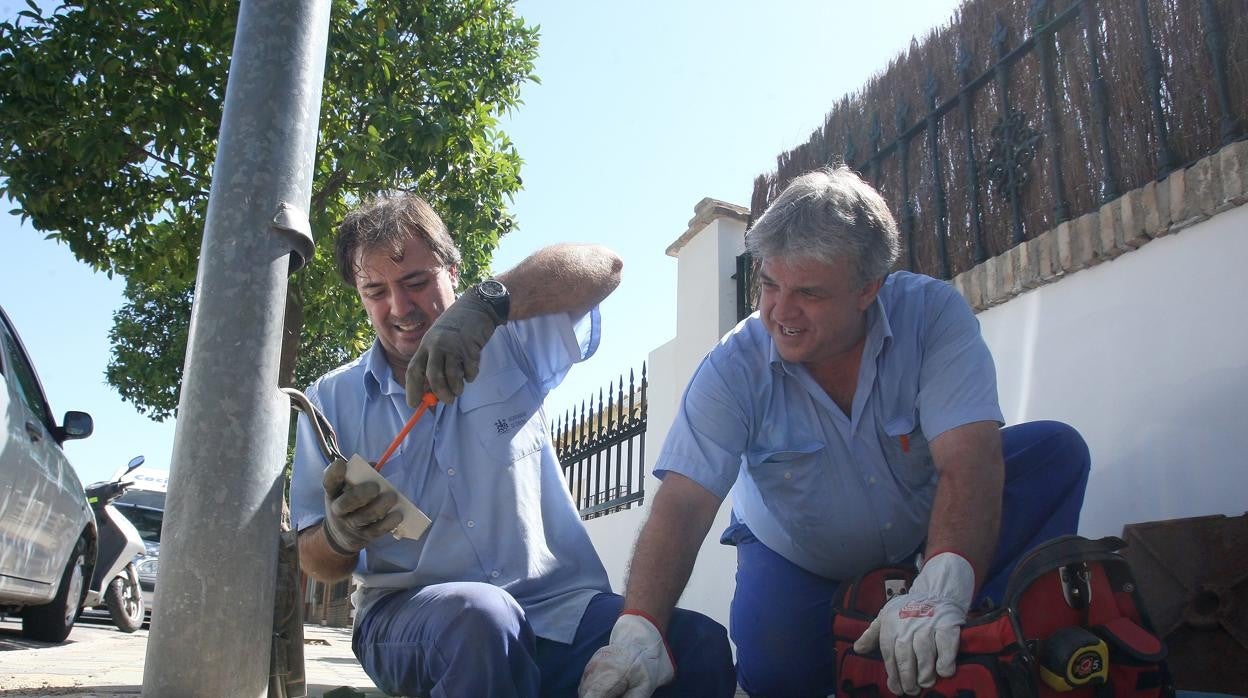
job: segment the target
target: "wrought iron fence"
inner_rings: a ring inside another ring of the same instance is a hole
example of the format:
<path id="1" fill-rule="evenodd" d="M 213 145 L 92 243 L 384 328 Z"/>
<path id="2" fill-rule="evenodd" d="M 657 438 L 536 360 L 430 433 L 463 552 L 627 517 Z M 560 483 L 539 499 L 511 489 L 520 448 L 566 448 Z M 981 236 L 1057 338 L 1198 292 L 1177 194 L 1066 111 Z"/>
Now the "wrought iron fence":
<path id="1" fill-rule="evenodd" d="M 756 179 L 751 209 L 756 218 L 793 177 L 820 166 L 843 161 L 873 183 L 893 206 L 905 247 L 898 266 L 947 279 L 1065 221 L 1093 211 L 1104 203 L 1247 136 L 1243 120 L 1248 114 L 1248 1 L 1229 0 L 967 0 L 954 23 L 931 33 L 855 94 L 839 101 L 809 142 L 780 156 L 776 173 Z"/>
<path id="2" fill-rule="evenodd" d="M 750 253 L 746 252 L 736 257 L 736 271 L 732 278 L 736 281 L 737 316 L 738 321 L 742 320 L 752 314 L 757 305 L 754 262 L 753 257 Z"/>
<path id="3" fill-rule="evenodd" d="M 599 390 L 596 407 L 593 397 L 581 403 L 579 413 L 574 407 L 555 420 L 551 435 L 572 497 L 583 519 L 587 520 L 640 505 L 644 499 L 645 436 L 647 421 L 647 369 L 643 362 L 638 386 L 633 370 L 629 372 L 627 389 L 622 374 L 618 382 L 612 381 L 605 391 Z"/>

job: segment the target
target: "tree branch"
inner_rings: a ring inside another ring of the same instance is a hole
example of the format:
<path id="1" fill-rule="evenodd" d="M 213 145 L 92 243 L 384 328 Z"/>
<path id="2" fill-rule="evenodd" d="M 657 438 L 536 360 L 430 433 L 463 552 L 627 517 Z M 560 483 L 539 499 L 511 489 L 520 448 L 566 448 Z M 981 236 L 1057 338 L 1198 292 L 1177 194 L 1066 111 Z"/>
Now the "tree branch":
<path id="1" fill-rule="evenodd" d="M 334 171 L 320 190 L 313 195 L 311 202 L 311 209 L 310 214 L 315 215 L 320 213 L 323 209 L 327 200 L 336 196 L 338 192 L 347 181 L 347 173 L 340 169 Z"/>
<path id="2" fill-rule="evenodd" d="M 192 171 L 187 169 L 178 163 L 160 156 L 148 149 L 143 149 L 144 154 L 148 157 L 157 161 L 169 167 L 183 175 L 202 183 L 210 183 L 210 179 L 204 177 Z"/>

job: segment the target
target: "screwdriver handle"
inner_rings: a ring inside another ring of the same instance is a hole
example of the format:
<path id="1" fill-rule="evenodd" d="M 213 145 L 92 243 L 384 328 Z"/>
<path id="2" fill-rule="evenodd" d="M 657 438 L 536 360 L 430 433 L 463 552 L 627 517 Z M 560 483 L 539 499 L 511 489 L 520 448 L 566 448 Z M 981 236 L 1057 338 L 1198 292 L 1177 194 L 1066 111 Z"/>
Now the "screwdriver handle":
<path id="1" fill-rule="evenodd" d="M 399 432 L 374 467 L 379 472 L 383 465 L 395 451 L 411 430 L 426 410 L 437 402 L 436 396 L 431 392 L 426 392 L 422 397 L 420 404 L 401 430 Z"/>

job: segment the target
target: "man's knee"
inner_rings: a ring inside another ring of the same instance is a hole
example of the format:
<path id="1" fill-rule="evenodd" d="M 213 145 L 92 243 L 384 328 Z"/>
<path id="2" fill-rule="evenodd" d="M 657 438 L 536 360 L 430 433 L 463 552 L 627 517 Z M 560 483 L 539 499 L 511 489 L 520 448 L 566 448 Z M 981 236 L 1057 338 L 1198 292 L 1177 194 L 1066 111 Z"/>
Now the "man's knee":
<path id="1" fill-rule="evenodd" d="M 1050 442 L 1052 450 L 1056 453 L 1064 455 L 1067 459 L 1085 464 L 1089 459 L 1089 453 L 1087 445 L 1081 434 L 1073 427 L 1065 423 L 1056 421 L 1044 421 L 1037 423 L 1043 427 L 1046 440 Z"/>
<path id="2" fill-rule="evenodd" d="M 396 695 L 425 695 L 438 686 L 447 695 L 530 695 L 537 691 L 539 676 L 534 659 L 536 642 L 517 602 L 504 591 L 488 584 L 459 583 L 431 586 L 413 594 L 399 593 L 381 602 L 366 617 L 352 642 L 358 659 L 379 688 Z"/>
<path id="3" fill-rule="evenodd" d="M 489 584 L 462 584 L 457 591 L 440 599 L 438 611 L 445 639 L 456 644 L 488 651 L 502 642 L 504 646 L 518 640 L 523 642 L 529 627 L 522 621 L 523 612 L 516 600 L 503 590 Z"/>
<path id="4" fill-rule="evenodd" d="M 1085 482 L 1090 468 L 1090 456 L 1089 449 L 1082 435 L 1073 427 L 1062 422 L 1046 420 L 1026 423 L 1007 428 L 1002 432 L 1007 463 L 1007 480 L 1010 476 L 1028 478 L 1038 469 L 1044 473 L 1045 479 L 1058 485 L 1076 486 Z"/>
<path id="5" fill-rule="evenodd" d="M 1051 453 L 1052 471 L 1055 476 L 1062 475 L 1064 483 L 1068 488 L 1084 489 L 1090 469 L 1090 455 L 1088 446 L 1080 433 L 1071 426 L 1061 422 L 1049 421 L 1043 423 L 1046 428 L 1045 438 Z"/>
<path id="6" fill-rule="evenodd" d="M 456 583 L 428 587 L 412 595 L 400 593 L 384 600 L 369 612 L 356 635 L 356 644 L 405 645 L 435 647 L 445 655 L 452 655 L 459 649 L 481 652 L 508 651 L 508 647 L 518 643 L 532 646 L 534 642 L 531 629 L 523 619 L 523 611 L 513 597 L 497 587 L 488 584 Z"/>

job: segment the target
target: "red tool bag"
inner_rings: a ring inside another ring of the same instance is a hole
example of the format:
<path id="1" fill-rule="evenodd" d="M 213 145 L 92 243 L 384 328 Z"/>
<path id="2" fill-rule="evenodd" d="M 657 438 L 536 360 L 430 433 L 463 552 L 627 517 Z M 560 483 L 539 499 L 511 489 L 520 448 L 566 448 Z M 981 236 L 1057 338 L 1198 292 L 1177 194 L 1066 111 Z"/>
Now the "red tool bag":
<path id="1" fill-rule="evenodd" d="M 930 698 L 1166 698 L 1174 694 L 1164 662 L 1165 648 L 1149 622 L 1127 561 L 1116 552 L 1126 544 L 1113 536 L 1093 541 L 1079 536 L 1062 536 L 1040 545 L 1023 558 L 1009 578 L 1002 607 L 969 616 L 961 632 L 956 674 L 919 693 Z M 890 567 L 876 569 L 843 584 L 834 605 L 833 628 L 837 667 L 837 697 L 842 698 L 890 697 L 883 660 L 878 651 L 859 655 L 851 647 L 890 598 L 907 590 L 916 575 L 913 569 Z"/>

